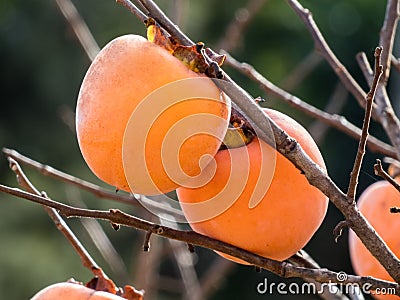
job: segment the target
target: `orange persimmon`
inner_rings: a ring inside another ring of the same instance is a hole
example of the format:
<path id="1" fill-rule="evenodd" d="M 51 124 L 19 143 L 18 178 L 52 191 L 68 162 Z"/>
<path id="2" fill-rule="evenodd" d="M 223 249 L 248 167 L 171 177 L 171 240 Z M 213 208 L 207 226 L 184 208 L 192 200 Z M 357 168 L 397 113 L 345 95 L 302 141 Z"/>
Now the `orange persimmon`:
<path id="1" fill-rule="evenodd" d="M 230 102 L 213 83 L 211 79 L 192 71 L 166 50 L 140 36 L 134 35 L 126 35 L 114 39 L 103 48 L 91 64 L 83 80 L 79 93 L 76 111 L 76 125 L 79 147 L 86 162 L 92 171 L 102 180 L 120 189 L 147 195 L 166 193 L 175 189 L 189 178 L 197 176 L 217 152 L 228 126 L 230 113 Z"/>
<path id="2" fill-rule="evenodd" d="M 357 202 L 357 206 L 361 212 L 395 255 L 400 256 L 400 241 L 399 237 L 400 227 L 400 215 L 390 213 L 390 208 L 395 207 L 400 205 L 400 194 L 393 186 L 386 181 L 381 180 L 374 183 L 367 188 L 360 196 Z M 349 248 L 351 260 L 355 273 L 361 276 L 371 276 L 385 280 L 394 281 L 384 268 L 372 254 L 367 249 L 354 232 L 350 229 L 349 234 Z M 394 295 L 386 295 L 389 291 L 371 291 L 371 294 L 378 299 L 399 299 Z"/>
<path id="3" fill-rule="evenodd" d="M 76 283 L 66 282 L 62 282 L 51 285 L 43 289 L 31 298 L 31 300 L 89 300 L 124 300 L 128 299 L 133 300 L 141 300 L 142 298 L 140 293 L 137 293 L 137 296 L 127 298 L 123 297 L 103 291 L 97 291 L 80 284 Z"/>
<path id="4" fill-rule="evenodd" d="M 213 169 L 214 177 L 206 184 L 197 188 L 177 188 L 177 194 L 183 211 L 191 227 L 195 231 L 242 248 L 259 255 L 281 261 L 287 259 L 301 249 L 309 241 L 324 219 L 327 210 L 328 200 L 326 196 L 316 188 L 310 185 L 304 175 L 288 160 L 269 145 L 255 137 L 247 146 L 219 151 L 215 157 L 215 164 L 208 165 L 205 169 Z M 325 169 L 324 161 L 316 144 L 307 131 L 299 124 L 289 117 L 279 112 L 269 109 L 265 109 L 265 113 L 292 137 L 296 139 L 313 161 Z M 245 263 L 241 260 L 219 253 L 223 256 L 240 263 Z M 255 194 L 259 199 L 254 200 Z M 265 167 L 260 169 L 265 162 Z"/>

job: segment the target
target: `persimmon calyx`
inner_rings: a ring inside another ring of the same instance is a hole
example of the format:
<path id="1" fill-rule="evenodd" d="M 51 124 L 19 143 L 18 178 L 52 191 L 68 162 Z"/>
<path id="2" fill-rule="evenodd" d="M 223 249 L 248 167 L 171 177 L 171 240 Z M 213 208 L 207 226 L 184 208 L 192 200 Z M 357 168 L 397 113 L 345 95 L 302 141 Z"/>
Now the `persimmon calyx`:
<path id="1" fill-rule="evenodd" d="M 185 64 L 189 69 L 197 73 L 205 74 L 209 77 L 222 78 L 222 73 L 219 68 L 225 60 L 226 56 L 216 53 L 209 48 L 204 48 L 204 43 L 199 42 L 194 45 L 190 46 L 181 45 L 152 18 L 148 18 L 145 22 L 147 29 L 147 39 L 151 42 L 162 47 Z"/>
<path id="2" fill-rule="evenodd" d="M 226 149 L 237 148 L 245 146 L 251 142 L 254 137 L 254 134 L 250 131 L 243 127 L 229 127 L 224 138 L 223 142 L 222 142 L 220 150 Z"/>

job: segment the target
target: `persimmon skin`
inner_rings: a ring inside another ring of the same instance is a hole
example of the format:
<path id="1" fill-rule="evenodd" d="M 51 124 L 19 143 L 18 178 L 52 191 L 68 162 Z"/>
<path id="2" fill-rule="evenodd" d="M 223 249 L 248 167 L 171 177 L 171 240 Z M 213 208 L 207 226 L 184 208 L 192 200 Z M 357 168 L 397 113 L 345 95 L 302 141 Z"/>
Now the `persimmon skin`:
<path id="1" fill-rule="evenodd" d="M 194 231 L 237 246 L 259 255 L 281 261 L 287 259 L 301 249 L 309 241 L 324 219 L 328 204 L 328 199 L 317 189 L 309 184 L 306 178 L 283 155 L 276 153 L 276 165 L 271 183 L 261 202 L 253 208 L 249 208 L 249 199 L 259 176 L 260 163 L 261 157 L 259 141 L 257 137 L 245 147 L 236 148 L 229 151 L 242 152 L 249 151 L 250 161 L 250 172 L 248 178 L 244 178 L 241 171 L 231 174 L 237 182 L 247 180 L 244 190 L 233 204 L 224 212 L 210 219 L 194 223 L 190 221 L 195 219 L 198 212 L 190 207 L 182 206 L 183 211 L 190 225 Z M 196 189 L 182 188 L 177 189 L 177 194 L 181 203 L 198 203 L 206 200 L 220 191 L 229 174 L 231 164 L 228 150 L 222 150 L 214 157 L 217 165 L 215 176 L 208 184 Z M 306 130 L 299 124 L 289 117 L 279 112 L 269 109 L 264 109 L 265 113 L 290 135 L 298 141 L 309 156 L 321 167 L 325 169 L 325 164 L 316 144 Z M 233 153 L 239 158 L 231 163 L 238 164 L 241 169 L 246 169 L 240 154 Z M 241 260 L 222 253 L 218 253 L 224 257 L 240 263 L 246 263 Z M 227 192 L 221 197 L 238 197 Z M 271 151 L 277 151 L 261 141 L 262 146 L 269 147 Z"/>
<path id="2" fill-rule="evenodd" d="M 206 102 L 203 98 L 195 98 L 185 102 L 177 104 L 165 110 L 149 133 L 149 138 L 146 142 L 146 153 L 145 157 L 152 182 L 137 185 L 128 183 L 124 172 L 123 153 L 124 136 L 128 122 L 132 114 L 141 102 L 150 94 L 164 85 L 185 79 L 201 77 L 209 81 L 198 89 L 208 90 L 213 99 L 221 99 L 220 91 L 210 80 L 190 70 L 181 62 L 161 47 L 149 42 L 143 37 L 135 35 L 126 35 L 117 38 L 110 42 L 101 50 L 89 68 L 82 83 L 78 98 L 76 113 L 76 124 L 79 147 L 86 162 L 92 171 L 101 179 L 119 189 L 146 195 L 151 195 L 164 193 L 178 188 L 178 183 L 168 177 L 162 166 L 162 159 L 159 153 L 164 135 L 178 118 L 204 113 L 215 115 L 226 121 L 222 127 L 221 132 L 227 129 L 230 112 L 230 105 L 228 100 Z M 179 155 L 179 161 L 183 170 L 190 176 L 196 176 L 199 171 L 198 160 L 203 155 L 208 153 L 211 157 L 217 152 L 220 145 L 220 140 L 204 134 L 200 134 L 187 140 Z M 133 152 L 129 159 L 136 159 L 137 154 Z M 155 102 L 151 105 L 156 109 L 159 103 Z M 137 145 L 138 149 L 145 145 Z M 140 174 L 136 174 L 140 180 Z M 134 140 L 135 136 L 129 137 Z M 146 118 L 146 114 L 141 117 Z"/>
<path id="3" fill-rule="evenodd" d="M 400 194 L 395 188 L 386 181 L 377 181 L 364 190 L 357 201 L 357 205 L 360 211 L 397 257 L 400 257 L 400 242 L 398 233 L 400 232 L 400 220 L 399 215 L 390 213 L 390 207 L 399 206 L 400 200 Z M 361 276 L 370 276 L 389 281 L 394 281 L 384 268 L 372 254 L 366 248 L 354 232 L 350 229 L 349 234 L 349 248 L 352 265 L 355 273 Z M 371 294 L 377 299 L 399 299 L 394 295 Z"/>
<path id="4" fill-rule="evenodd" d="M 126 300 L 126 299 L 116 295 L 106 292 L 100 291 L 96 291 L 79 284 L 67 282 L 62 282 L 51 285 L 43 289 L 31 298 L 31 300 L 88 300 Z"/>

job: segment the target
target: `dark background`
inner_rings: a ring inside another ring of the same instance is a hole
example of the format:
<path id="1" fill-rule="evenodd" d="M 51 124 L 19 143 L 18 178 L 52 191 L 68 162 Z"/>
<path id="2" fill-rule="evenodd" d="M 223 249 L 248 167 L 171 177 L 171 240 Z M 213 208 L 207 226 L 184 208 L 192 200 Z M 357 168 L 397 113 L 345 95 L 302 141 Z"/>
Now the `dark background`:
<path id="1" fill-rule="evenodd" d="M 30 157 L 69 173 L 104 186 L 88 169 L 80 154 L 75 136 L 70 127 L 81 81 L 90 62 L 54 1 L 34 0 L 30 1 L 2 0 L 0 4 L 0 85 L 1 89 L 0 124 L 0 146 L 13 148 Z M 89 281 L 91 274 L 83 268 L 76 254 L 57 230 L 40 206 L 0 193 L 0 299 L 16 300 L 27 299 L 43 287 L 72 277 L 82 281 Z M 313 51 L 313 42 L 307 30 L 285 1 L 267 1 L 250 23 L 239 44 L 231 52 L 238 60 L 249 62 L 271 81 L 282 86 L 300 62 Z M 379 39 L 386 3 L 372 0 L 333 0 L 329 1 L 302 1 L 303 5 L 310 9 L 332 49 L 362 86 L 366 87 L 355 59 L 356 52 L 365 51 L 371 60 Z M 205 42 L 207 46 L 217 48 L 236 12 L 248 1 L 232 1 L 192 0 L 170 1 L 157 1 L 170 16 L 178 16 L 178 23 L 193 40 Z M 73 1 L 101 47 L 117 36 L 128 33 L 145 34 L 145 29 L 131 14 L 111 0 Z M 77 218 L 67 221 L 98 262 L 118 284 L 136 284 L 138 278 L 145 276 L 134 267 L 138 265 L 137 258 L 147 259 L 139 254 L 142 246 L 143 234 L 133 229 L 122 229 L 118 232 L 113 231 L 106 222 L 101 223 L 126 264 L 129 276 L 124 278 L 112 272 L 93 244 Z M 336 244 L 331 231 L 343 217 L 331 204 L 326 220 L 306 248 L 321 266 L 337 271 L 352 273 L 347 247 L 347 231 Z M 346 189 L 358 142 L 331 128 L 318 142 L 330 175 L 340 188 Z M 261 299 L 267 295 L 257 296 L 256 285 L 266 278 L 277 283 L 285 281 L 266 272 L 256 273 L 253 268 L 237 265 L 217 287 L 212 299 Z M 321 61 L 301 83 L 290 90 L 293 94 L 320 108 L 324 108 L 338 83 L 337 78 L 326 62 Z M 31 169 L 25 168 L 34 184 L 55 199 L 66 203 L 71 198 L 79 198 L 92 208 L 118 207 L 135 214 L 134 208 L 104 200 L 97 200 L 94 196 L 48 178 Z M 261 92 L 256 85 L 231 69 L 226 68 L 229 74 L 254 96 L 260 95 L 267 100 L 265 105 L 287 113 L 306 127 L 315 126 L 314 120 Z M 360 177 L 359 192 L 378 179 L 373 173 L 373 161 L 383 156 L 368 151 Z M 341 114 L 360 127 L 364 113 L 352 96 L 347 96 Z M 217 256 L 210 250 L 197 249 L 196 269 L 200 276 L 214 263 Z M 0 184 L 17 186 L 14 174 L 9 170 L 5 157 L 0 157 Z M 165 277 L 180 280 L 174 260 L 167 257 L 160 262 L 161 274 Z M 388 87 L 393 102 L 400 100 L 394 82 L 399 79 L 394 70 Z M 180 299 L 181 294 L 159 290 L 156 299 Z M 372 124 L 371 132 L 387 142 L 386 136 L 379 125 Z M 304 298 L 315 296 L 273 295 L 281 299 L 297 297 Z M 158 247 L 166 247 L 167 242 L 159 240 Z"/>

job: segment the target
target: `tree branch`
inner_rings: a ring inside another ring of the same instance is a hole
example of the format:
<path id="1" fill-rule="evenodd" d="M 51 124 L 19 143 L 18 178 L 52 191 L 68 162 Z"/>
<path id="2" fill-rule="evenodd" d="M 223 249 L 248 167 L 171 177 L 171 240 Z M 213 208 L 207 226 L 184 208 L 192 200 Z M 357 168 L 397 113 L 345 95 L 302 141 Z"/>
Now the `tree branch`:
<path id="1" fill-rule="evenodd" d="M 323 36 L 314 20 L 310 11 L 306 9 L 296 0 L 287 0 L 288 3 L 292 8 L 295 12 L 301 19 L 308 29 L 311 34 L 315 44 L 315 49 L 324 57 L 343 84 L 348 90 L 357 100 L 360 106 L 364 107 L 365 100 L 366 94 L 360 86 L 351 75 L 342 63 L 338 59 L 330 48 L 328 44 Z"/>
<path id="2" fill-rule="evenodd" d="M 8 187 L 0 184 L 0 191 L 11 195 L 54 208 L 66 217 L 79 217 L 100 219 L 125 226 L 134 228 L 167 238 L 177 240 L 232 255 L 258 267 L 268 270 L 284 278 L 298 277 L 312 279 L 322 283 L 337 283 L 346 284 L 355 283 L 361 286 L 366 284 L 370 285 L 371 290 L 379 288 L 394 288 L 397 295 L 400 295 L 400 285 L 396 283 L 377 279 L 376 278 L 350 275 L 343 281 L 338 278 L 339 273 L 324 269 L 319 269 L 303 267 L 299 267 L 289 263 L 272 260 L 252 253 L 245 250 L 212 238 L 200 234 L 193 231 L 183 231 L 152 223 L 138 218 L 115 209 L 107 211 L 97 210 L 93 210 L 78 208 L 63 204 L 45 197 L 29 193 L 16 188 Z"/>
<path id="3" fill-rule="evenodd" d="M 76 36 L 83 47 L 88 57 L 92 61 L 100 50 L 100 49 L 93 36 L 88 28 L 86 24 L 82 19 L 73 3 L 69 0 L 56 0 L 57 5 L 67 21 L 71 26 Z"/>
<path id="4" fill-rule="evenodd" d="M 138 207 L 142 207 L 139 201 L 147 203 L 146 205 L 156 211 L 161 211 L 177 218 L 183 218 L 183 213 L 179 210 L 150 199 L 149 198 L 131 194 L 117 193 L 101 187 L 92 183 L 76 177 L 58 170 L 48 165 L 43 164 L 23 155 L 12 149 L 4 148 L 1 150 L 8 156 L 23 164 L 31 167 L 37 170 L 42 174 L 70 184 L 91 193 L 99 198 L 108 199 Z"/>
<path id="5" fill-rule="evenodd" d="M 223 52 L 227 57 L 226 64 L 241 72 L 257 83 L 264 92 L 280 99 L 310 116 L 319 120 L 335 128 L 356 139 L 360 139 L 362 130 L 350 122 L 345 117 L 335 114 L 333 115 L 319 109 L 311 105 L 297 97 L 287 92 L 275 85 L 263 76 L 252 66 L 246 63 L 240 63 L 229 54 L 225 52 Z M 367 142 L 368 146 L 371 151 L 378 152 L 391 157 L 396 157 L 396 152 L 393 147 L 372 136 L 371 135 Z"/>
<path id="6" fill-rule="evenodd" d="M 239 8 L 236 12 L 234 17 L 230 24 L 228 25 L 222 38 L 217 44 L 216 49 L 223 49 L 226 51 L 231 51 L 239 46 L 245 31 L 251 21 L 254 17 L 260 10 L 267 0 L 248 0 L 245 7 Z"/>
<path id="7" fill-rule="evenodd" d="M 380 78 L 383 72 L 383 67 L 381 64 L 381 57 L 382 49 L 381 47 L 377 47 L 374 54 L 375 58 L 375 74 L 371 89 L 368 93 L 366 97 L 366 104 L 365 113 L 362 130 L 362 134 L 360 139 L 358 149 L 355 160 L 353 168 L 351 172 L 349 185 L 347 195 L 351 199 L 355 200 L 355 196 L 358 183 L 358 179 L 364 155 L 365 155 L 365 149 L 368 137 L 368 133 L 371 116 L 372 112 L 372 108 L 373 102 Z"/>
<path id="8" fill-rule="evenodd" d="M 383 47 L 382 56 L 383 73 L 381 81 L 385 86 L 389 78 L 391 66 L 391 60 L 394 41 L 397 27 L 398 21 L 400 14 L 400 0 L 388 0 L 386 9 L 385 20 L 380 32 L 380 37 L 379 44 Z"/>
<path id="9" fill-rule="evenodd" d="M 299 16 L 306 25 L 314 40 L 316 48 L 326 60 L 345 86 L 353 95 L 359 103 L 361 107 L 365 107 L 365 100 L 366 94 L 346 69 L 340 62 L 329 47 L 323 36 L 319 30 L 309 10 L 305 9 L 297 0 L 288 0 L 288 3 Z M 382 83 L 377 90 L 376 101 L 376 105 L 373 105 L 372 116 L 374 120 L 378 120 L 384 128 L 396 150 L 398 159 L 400 155 L 400 123 L 391 106 L 386 91 Z M 388 9 L 384 29 L 385 27 L 385 32 L 382 37 L 389 35 L 391 36 L 397 21 L 393 20 L 394 16 L 397 19 L 398 9 L 394 13 Z M 390 47 L 390 41 L 385 41 L 384 45 Z M 393 1 L 389 1 L 387 5 L 391 7 Z M 389 49 L 384 49 L 384 51 L 389 51 Z M 397 2 L 399 0 L 393 0 Z M 390 58 L 385 58 L 385 60 Z"/>
<path id="10" fill-rule="evenodd" d="M 43 205 L 44 210 L 48 213 L 49 216 L 53 221 L 59 231 L 60 231 L 73 247 L 79 256 L 82 262 L 83 266 L 91 271 L 101 269 L 94 260 L 69 227 L 61 217 L 58 213 L 56 209 L 45 205 Z M 33 185 L 25 175 L 17 161 L 10 157 L 8 157 L 9 164 L 10 168 L 15 174 L 18 182 L 20 186 L 28 192 L 44 198 L 49 199 L 46 194 L 39 192 Z"/>
<path id="11" fill-rule="evenodd" d="M 400 192 L 400 184 L 386 172 L 383 169 L 382 165 L 381 160 L 377 159 L 376 162 L 376 164 L 374 164 L 374 171 L 375 175 L 379 176 L 386 180 L 387 181 L 395 188 Z"/>

